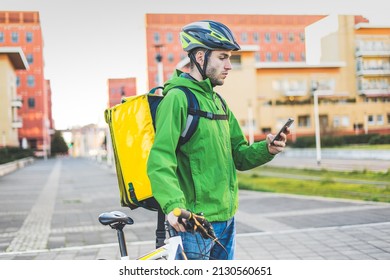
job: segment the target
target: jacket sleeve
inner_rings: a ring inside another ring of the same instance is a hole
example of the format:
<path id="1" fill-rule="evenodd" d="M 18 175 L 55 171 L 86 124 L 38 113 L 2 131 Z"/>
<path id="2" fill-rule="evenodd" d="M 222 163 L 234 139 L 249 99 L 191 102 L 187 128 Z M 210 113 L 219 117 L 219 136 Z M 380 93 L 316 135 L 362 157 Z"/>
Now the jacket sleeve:
<path id="1" fill-rule="evenodd" d="M 185 124 L 187 113 L 187 101 L 185 95 L 178 90 L 172 89 L 164 98 L 158 107 L 156 115 L 156 133 L 154 142 L 148 159 L 147 170 L 148 176 L 150 180 L 153 194 L 155 198 L 160 205 L 164 213 L 168 213 L 176 207 L 185 208 L 185 198 L 178 181 L 176 172 L 177 166 L 176 150 L 182 129 L 182 124 Z"/>
<path id="2" fill-rule="evenodd" d="M 238 122 L 233 113 L 229 110 L 228 112 L 229 120 L 230 135 L 232 150 L 233 159 L 235 164 L 236 169 L 242 171 L 250 169 L 264 164 L 270 161 L 274 158 L 274 155 L 270 154 L 268 150 L 267 144 L 265 140 L 258 142 L 256 142 L 250 145 L 244 135 Z"/>

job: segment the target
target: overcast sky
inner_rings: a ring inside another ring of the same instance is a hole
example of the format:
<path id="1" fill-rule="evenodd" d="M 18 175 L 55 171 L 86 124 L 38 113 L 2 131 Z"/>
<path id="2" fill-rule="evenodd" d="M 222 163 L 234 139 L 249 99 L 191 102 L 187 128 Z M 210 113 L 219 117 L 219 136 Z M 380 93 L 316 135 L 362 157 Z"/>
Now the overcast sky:
<path id="1" fill-rule="evenodd" d="M 50 0 L 0 0 L 0 10 L 10 11 L 12 10 L 39 11 L 44 42 L 45 78 L 51 80 L 53 105 L 53 115 L 57 129 L 69 128 L 73 126 L 94 123 L 104 124 L 103 113 L 107 103 L 107 79 L 112 78 L 137 77 L 137 89 L 141 93 L 147 91 L 146 64 L 145 13 L 202 13 L 273 14 L 360 14 L 369 19 L 371 23 L 390 25 L 390 18 L 388 14 L 390 7 L 389 1 L 375 0 L 317 0 L 241 0 L 237 1 L 215 0 L 198 0 L 194 1 L 172 0 Z"/>

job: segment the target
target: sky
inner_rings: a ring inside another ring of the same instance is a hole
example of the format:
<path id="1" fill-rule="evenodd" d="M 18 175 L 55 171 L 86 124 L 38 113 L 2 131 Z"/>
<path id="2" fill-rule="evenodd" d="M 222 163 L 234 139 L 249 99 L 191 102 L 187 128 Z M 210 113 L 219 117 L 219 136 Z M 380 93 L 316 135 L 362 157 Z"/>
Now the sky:
<path id="1" fill-rule="evenodd" d="M 137 94 L 147 92 L 147 71 L 145 27 L 145 14 L 150 13 L 261 14 L 359 14 L 369 19 L 372 24 L 381 24 L 390 25 L 390 18 L 388 14 L 390 3 L 382 0 L 271 0 L 241 0 L 237 1 L 221 0 L 199 0 L 193 1 L 171 0 L 11 0 L 0 0 L 0 11 L 39 11 L 44 44 L 44 66 L 45 79 L 50 79 L 52 91 L 52 109 L 56 129 L 63 129 L 95 123 L 104 126 L 104 112 L 107 102 L 107 79 L 118 78 L 137 77 Z"/>

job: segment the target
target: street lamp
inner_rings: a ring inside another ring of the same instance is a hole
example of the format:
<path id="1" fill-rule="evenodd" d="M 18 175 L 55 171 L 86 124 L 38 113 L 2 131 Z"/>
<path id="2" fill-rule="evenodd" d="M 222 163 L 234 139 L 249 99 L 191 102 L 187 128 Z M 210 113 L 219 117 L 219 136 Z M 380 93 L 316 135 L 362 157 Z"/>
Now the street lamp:
<path id="1" fill-rule="evenodd" d="M 156 50 L 156 57 L 155 57 L 157 64 L 158 83 L 158 86 L 163 86 L 164 84 L 163 66 L 163 65 L 162 61 L 163 57 L 161 53 L 163 45 L 161 44 L 156 44 L 154 46 Z"/>
<path id="2" fill-rule="evenodd" d="M 313 88 L 314 108 L 315 129 L 316 151 L 316 155 L 317 165 L 320 165 L 321 163 L 321 152 L 320 133 L 320 125 L 319 118 L 318 99 L 318 94 L 317 87 Z"/>
<path id="3" fill-rule="evenodd" d="M 248 127 L 247 125 L 248 133 L 249 143 L 250 145 L 254 143 L 254 129 L 253 124 L 254 120 L 253 115 L 252 103 L 250 99 L 248 102 Z"/>
<path id="4" fill-rule="evenodd" d="M 317 165 L 321 165 L 321 151 L 320 130 L 319 109 L 318 101 L 318 97 L 321 96 L 326 96 L 334 94 L 330 91 L 326 91 L 320 90 L 318 81 L 312 81 L 312 90 L 314 102 L 314 109 L 315 129 L 316 150 L 316 155 Z"/>

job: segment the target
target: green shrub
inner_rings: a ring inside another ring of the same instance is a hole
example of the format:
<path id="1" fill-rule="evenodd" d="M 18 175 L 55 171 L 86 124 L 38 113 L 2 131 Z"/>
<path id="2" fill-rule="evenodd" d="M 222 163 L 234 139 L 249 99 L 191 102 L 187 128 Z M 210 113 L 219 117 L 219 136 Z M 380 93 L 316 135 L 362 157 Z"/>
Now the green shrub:
<path id="1" fill-rule="evenodd" d="M 390 135 L 377 135 L 373 137 L 369 140 L 369 144 L 371 145 L 382 144 L 390 144 Z"/>
<path id="2" fill-rule="evenodd" d="M 6 147 L 4 148 L 0 148 L 0 164 L 2 164 L 14 161 L 20 159 L 33 156 L 33 150 L 29 149 L 24 149 L 17 147 Z"/>
<path id="3" fill-rule="evenodd" d="M 359 135 L 355 135 L 335 136 L 325 135 L 321 136 L 321 147 L 331 147 L 348 145 L 363 144 L 390 144 L 390 135 L 368 134 L 361 134 Z M 315 136 L 304 136 L 302 137 L 298 137 L 294 143 L 291 143 L 291 147 L 298 148 L 311 148 L 315 147 Z"/>

